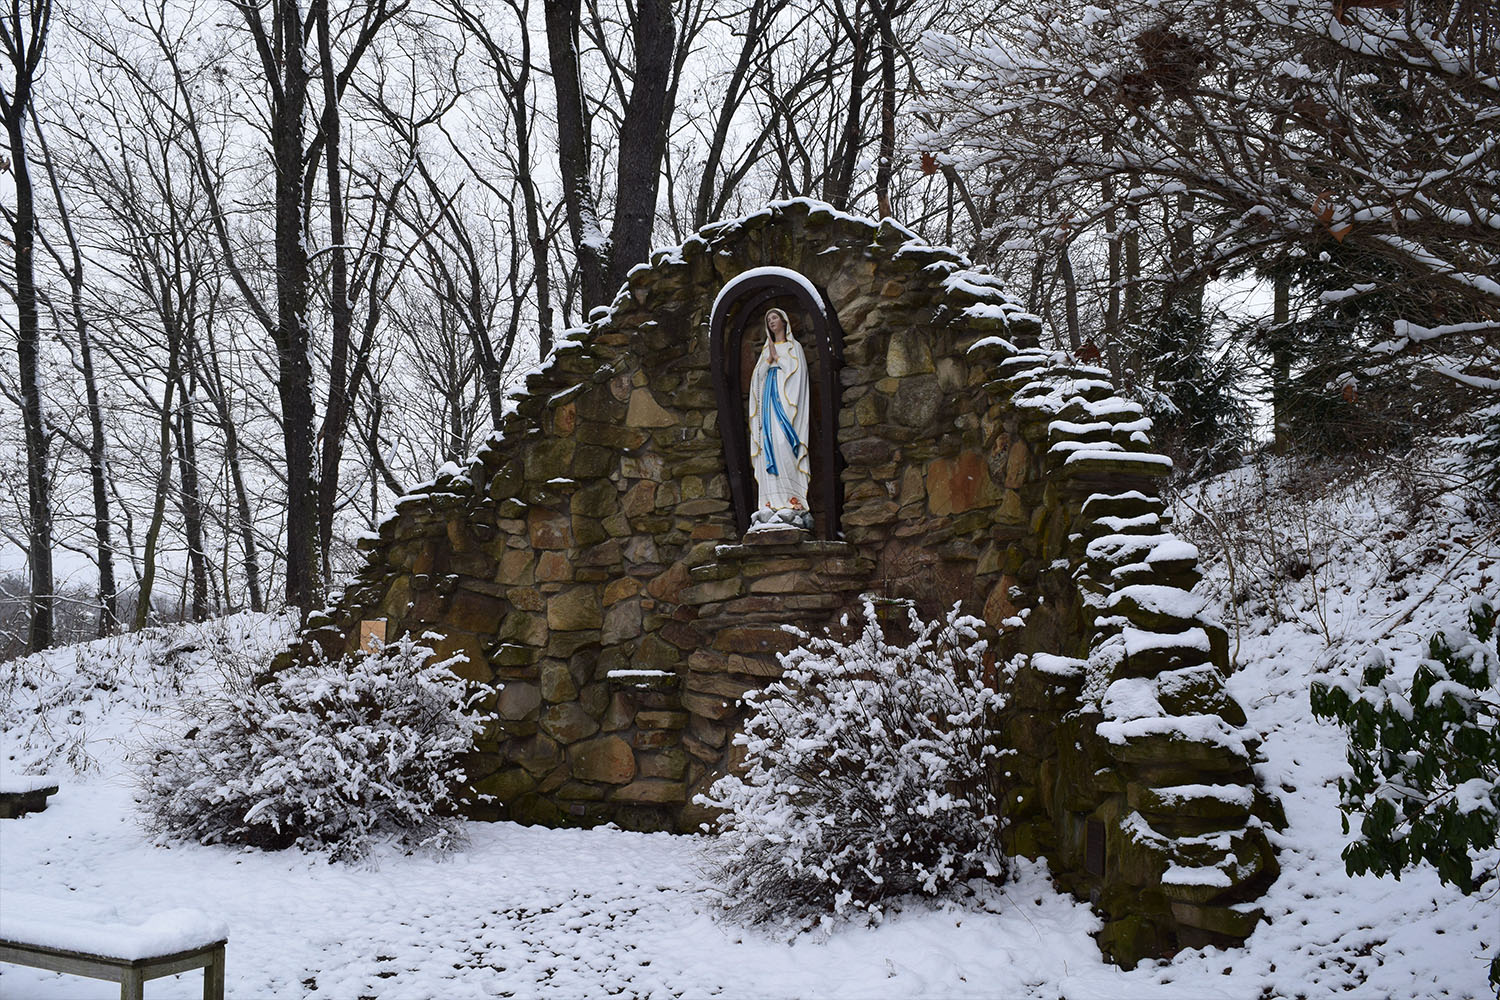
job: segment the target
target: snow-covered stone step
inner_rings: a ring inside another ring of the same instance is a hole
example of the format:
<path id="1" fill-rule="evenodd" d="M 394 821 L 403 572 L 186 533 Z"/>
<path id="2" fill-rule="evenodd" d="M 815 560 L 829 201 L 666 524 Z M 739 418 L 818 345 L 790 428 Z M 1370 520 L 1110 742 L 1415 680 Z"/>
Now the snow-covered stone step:
<path id="1" fill-rule="evenodd" d="M 1147 451 L 1134 452 L 1097 447 L 1074 450 L 1068 454 L 1061 467 L 1062 475 L 1066 478 L 1108 479 L 1115 477 L 1134 477 L 1163 478 L 1171 474 L 1172 463 L 1169 457 Z"/>
<path id="2" fill-rule="evenodd" d="M 1118 588 L 1108 599 L 1107 608 L 1112 614 L 1122 615 L 1137 626 L 1163 633 L 1181 633 L 1200 626 L 1207 607 L 1207 599 L 1182 588 L 1153 584 L 1133 584 Z"/>
<path id="3" fill-rule="evenodd" d="M 1151 427 L 1151 420 L 1145 417 L 1116 420 L 1102 419 L 1079 422 L 1066 419 L 1055 419 L 1048 423 L 1048 442 L 1053 445 L 1065 441 L 1100 443 L 1109 442 L 1128 450 L 1149 448 L 1150 444 L 1147 433 Z"/>

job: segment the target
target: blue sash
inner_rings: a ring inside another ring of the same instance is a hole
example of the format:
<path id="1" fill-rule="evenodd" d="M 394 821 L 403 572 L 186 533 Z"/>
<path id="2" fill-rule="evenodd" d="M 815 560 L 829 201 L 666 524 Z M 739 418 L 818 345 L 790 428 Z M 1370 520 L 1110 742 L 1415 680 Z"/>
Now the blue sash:
<path id="1" fill-rule="evenodd" d="M 775 460 L 775 451 L 773 445 L 773 430 L 772 415 L 774 411 L 776 422 L 781 428 L 790 446 L 791 453 L 795 457 L 799 455 L 801 442 L 795 427 L 784 409 L 779 391 L 777 390 L 778 366 L 771 366 L 768 370 L 763 392 L 762 419 L 762 429 L 766 459 L 766 470 L 769 475 L 779 475 Z"/>

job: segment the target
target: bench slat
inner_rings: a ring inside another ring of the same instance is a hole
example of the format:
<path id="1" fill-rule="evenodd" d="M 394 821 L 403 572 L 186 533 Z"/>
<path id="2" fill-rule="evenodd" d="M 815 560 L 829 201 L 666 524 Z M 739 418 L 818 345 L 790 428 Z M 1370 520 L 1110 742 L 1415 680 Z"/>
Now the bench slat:
<path id="1" fill-rule="evenodd" d="M 123 998 L 139 998 L 144 981 L 204 968 L 204 1000 L 223 1000 L 226 939 L 194 949 L 157 957 L 128 960 L 0 939 L 0 961 L 56 972 L 121 983 Z"/>

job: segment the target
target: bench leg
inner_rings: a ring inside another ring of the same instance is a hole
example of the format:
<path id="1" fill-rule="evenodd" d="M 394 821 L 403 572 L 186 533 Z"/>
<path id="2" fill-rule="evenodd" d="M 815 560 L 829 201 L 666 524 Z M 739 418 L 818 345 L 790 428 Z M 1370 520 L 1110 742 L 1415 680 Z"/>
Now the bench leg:
<path id="1" fill-rule="evenodd" d="M 213 950 L 210 963 L 204 967 L 203 1000 L 224 1000 L 225 986 L 225 947 L 222 945 Z"/>
<path id="2" fill-rule="evenodd" d="M 122 973 L 120 994 L 121 1000 L 143 1000 L 143 989 L 144 981 L 142 970 L 137 968 L 126 968 Z"/>

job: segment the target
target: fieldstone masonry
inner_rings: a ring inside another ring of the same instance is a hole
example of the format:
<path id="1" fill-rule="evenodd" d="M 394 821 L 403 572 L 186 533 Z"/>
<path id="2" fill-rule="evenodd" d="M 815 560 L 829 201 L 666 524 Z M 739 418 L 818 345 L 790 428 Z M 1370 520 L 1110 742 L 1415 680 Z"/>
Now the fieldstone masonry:
<path id="1" fill-rule="evenodd" d="M 813 202 L 788 202 L 712 227 L 633 270 L 617 298 L 529 377 L 502 429 L 463 469 L 452 465 L 406 497 L 363 547 L 368 561 L 333 607 L 312 621 L 302 641 L 337 653 L 357 646 L 361 620 L 387 619 L 390 635 L 433 632 L 440 654 L 465 653 L 468 678 L 501 685 L 467 771 L 489 800 L 475 815 L 554 825 L 616 823 L 627 828 L 690 831 L 713 819 L 692 797 L 737 762 L 733 736 L 742 718 L 742 695 L 780 675 L 776 654 L 792 644 L 781 623 L 821 631 L 868 594 L 913 599 L 931 616 L 958 602 L 994 627 L 1000 676 L 1011 696 L 1003 727 L 1008 849 L 1047 859 L 1060 884 L 1095 903 L 1106 920 L 1100 946 L 1125 965 L 1184 946 L 1239 943 L 1262 917 L 1254 902 L 1278 871 L 1263 828 L 1280 810 L 1252 773 L 1257 743 L 1222 681 L 1229 664 L 1224 631 L 1204 617 L 1193 547 L 1173 537 L 1155 486 L 1170 465 L 1151 450 L 1140 407 L 1115 395 L 1105 373 L 1036 348 L 1039 322 L 953 251 L 924 245 L 899 224 L 854 218 Z M 819 291 L 840 335 L 835 470 L 841 496 L 841 538 L 816 538 L 796 530 L 741 536 L 735 526 L 710 364 L 708 311 L 723 286 L 749 268 L 793 268 Z"/>

